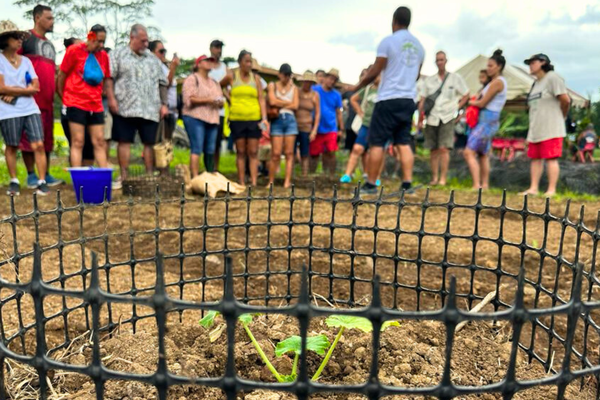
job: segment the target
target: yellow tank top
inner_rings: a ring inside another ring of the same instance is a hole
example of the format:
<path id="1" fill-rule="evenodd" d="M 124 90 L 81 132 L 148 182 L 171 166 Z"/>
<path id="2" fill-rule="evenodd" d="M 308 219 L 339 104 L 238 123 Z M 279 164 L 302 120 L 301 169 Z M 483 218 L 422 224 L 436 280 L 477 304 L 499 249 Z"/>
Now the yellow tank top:
<path id="1" fill-rule="evenodd" d="M 231 99 L 231 107 L 229 117 L 230 121 L 257 121 L 261 120 L 261 114 L 260 105 L 258 99 L 258 92 L 254 74 L 250 74 L 250 82 L 244 82 L 241 78 L 239 70 L 235 71 L 235 76 L 230 95 Z"/>

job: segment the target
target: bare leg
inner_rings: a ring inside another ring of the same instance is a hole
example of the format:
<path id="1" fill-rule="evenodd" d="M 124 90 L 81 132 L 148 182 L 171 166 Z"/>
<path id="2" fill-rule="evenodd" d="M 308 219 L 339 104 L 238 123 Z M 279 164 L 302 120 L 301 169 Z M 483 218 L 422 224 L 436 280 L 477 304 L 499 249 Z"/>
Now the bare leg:
<path id="1" fill-rule="evenodd" d="M 481 188 L 480 170 L 480 166 L 477 153 L 470 149 L 466 148 L 463 153 L 463 154 L 472 177 L 473 185 L 473 189 L 477 189 Z"/>
<path id="2" fill-rule="evenodd" d="M 439 155 L 440 175 L 439 182 L 438 182 L 440 186 L 445 186 L 447 183 L 447 176 L 449 168 L 450 160 L 450 154 L 449 149 L 445 148 L 439 148 Z"/>
<path id="3" fill-rule="evenodd" d="M 70 162 L 72 167 L 82 167 L 82 154 L 84 145 L 85 135 L 85 127 L 84 125 L 72 122 L 69 122 L 69 127 L 71 135 L 70 158 Z"/>
<path id="4" fill-rule="evenodd" d="M 246 162 L 246 157 L 247 149 L 246 151 L 247 139 L 239 139 L 235 141 L 236 151 L 236 164 L 238 172 L 238 183 L 245 186 Z"/>
<path id="5" fill-rule="evenodd" d="M 362 145 L 358 144 L 354 144 L 354 145 L 350 154 L 347 165 L 345 173 L 346 175 L 351 176 L 353 175 L 360 158 L 363 157 L 363 170 L 368 164 L 368 162 L 365 162 L 366 156 L 365 149 Z"/>
<path id="6" fill-rule="evenodd" d="M 379 172 L 378 179 L 381 179 L 381 177 L 383 173 L 385 166 L 386 156 L 384 151 L 384 154 L 381 161 L 380 166 Z"/>
<path id="7" fill-rule="evenodd" d="M 532 195 L 537 195 L 539 191 L 539 185 L 543 171 L 543 160 L 539 159 L 532 159 L 530 166 L 530 178 L 531 180 L 529 189 L 519 194 L 524 195 L 529 194 Z"/>
<path id="8" fill-rule="evenodd" d="M 482 189 L 486 190 L 490 187 L 489 186 L 490 164 L 488 155 L 481 155 L 479 161 L 480 165 L 481 181 L 481 185 Z"/>
<path id="9" fill-rule="evenodd" d="M 47 168 L 46 153 L 44 147 L 44 143 L 41 141 L 37 142 L 31 143 L 32 150 L 34 150 L 34 156 L 36 165 L 38 172 L 38 176 L 40 180 L 45 180 L 46 176 Z"/>
<path id="10" fill-rule="evenodd" d="M 305 177 L 308 175 L 309 169 L 309 165 L 310 161 L 309 157 L 301 157 L 301 164 L 302 172 L 302 176 Z"/>
<path id="11" fill-rule="evenodd" d="M 34 153 L 31 151 L 23 151 L 21 152 L 24 163 L 26 167 L 27 171 L 28 174 L 35 173 L 35 160 Z"/>
<path id="12" fill-rule="evenodd" d="M 269 175 L 269 185 L 274 183 L 276 173 L 281 162 L 281 155 L 283 151 L 284 141 L 284 136 L 271 136 L 271 158 L 268 169 Z"/>
<path id="13" fill-rule="evenodd" d="M 546 197 L 550 197 L 556 194 L 557 185 L 560 173 L 560 166 L 557 159 L 546 160 L 546 170 L 548 177 L 549 184 L 547 192 L 545 194 Z"/>
<path id="14" fill-rule="evenodd" d="M 336 157 L 336 153 L 334 152 L 327 152 L 323 154 L 323 166 L 324 172 L 328 173 L 331 176 L 335 176 L 336 172 L 336 166 L 337 162 Z"/>
<path id="15" fill-rule="evenodd" d="M 94 155 L 96 162 L 100 168 L 105 168 L 109 165 L 106 157 L 106 142 L 104 139 L 104 125 L 93 125 L 88 127 L 94 150 Z"/>
<path id="16" fill-rule="evenodd" d="M 146 172 L 146 173 L 150 174 L 153 172 L 154 168 L 154 157 L 153 146 L 151 145 L 144 145 L 143 153 L 144 155 L 144 161 Z"/>
<path id="17" fill-rule="evenodd" d="M 18 147 L 6 146 L 5 153 L 6 162 L 9 174 L 11 179 L 17 178 L 17 159 Z"/>
<path id="18" fill-rule="evenodd" d="M 294 153 L 296 138 L 296 134 L 291 136 L 286 136 L 284 139 L 284 146 L 283 150 L 285 157 L 286 161 L 284 187 L 287 188 L 291 187 L 295 157 L 294 158 Z"/>
<path id="19" fill-rule="evenodd" d="M 120 168 L 121 174 L 121 179 L 126 180 L 128 176 L 128 170 L 130 159 L 130 143 L 122 142 L 118 142 L 118 160 Z"/>
<path id="20" fill-rule="evenodd" d="M 399 155 L 402 172 L 402 176 L 403 182 L 412 182 L 413 169 L 414 165 L 414 155 L 412 149 L 410 145 L 398 145 L 396 150 Z M 383 148 L 382 153 L 377 162 L 381 164 L 383 157 Z M 380 164 L 377 164 L 378 169 Z M 369 173 L 369 177 L 371 176 Z"/>
<path id="21" fill-rule="evenodd" d="M 380 165 L 384 155 L 384 151 L 383 147 L 373 146 L 369 150 L 369 162 L 367 167 L 368 179 L 368 183 L 375 185 L 376 181 L 377 181 L 380 168 Z"/>
<path id="22" fill-rule="evenodd" d="M 430 183 L 430 185 L 434 186 L 438 184 L 439 180 L 440 156 L 439 158 L 440 149 L 432 149 L 430 155 L 430 163 L 432 175 L 432 179 Z"/>
<path id="23" fill-rule="evenodd" d="M 309 161 L 310 173 L 312 174 L 316 173 L 319 161 L 319 156 L 311 156 Z"/>
<path id="24" fill-rule="evenodd" d="M 369 163 L 368 156 L 368 152 L 365 152 L 363 147 L 362 157 L 361 162 L 362 160 L 362 172 L 365 173 L 366 173 L 367 169 L 368 161 Z M 356 146 L 356 143 L 353 147 L 352 153 L 353 151 L 354 153 L 354 146 Z M 355 170 L 351 171 L 354 172 L 354 171 Z M 349 174 L 348 174 L 348 175 L 352 176 Z M 355 167 L 356 169 L 356 166 Z"/>
<path id="25" fill-rule="evenodd" d="M 246 154 L 249 159 L 250 176 L 251 178 L 252 186 L 257 186 L 258 172 L 258 168 L 259 162 L 258 157 L 259 139 L 247 139 Z"/>

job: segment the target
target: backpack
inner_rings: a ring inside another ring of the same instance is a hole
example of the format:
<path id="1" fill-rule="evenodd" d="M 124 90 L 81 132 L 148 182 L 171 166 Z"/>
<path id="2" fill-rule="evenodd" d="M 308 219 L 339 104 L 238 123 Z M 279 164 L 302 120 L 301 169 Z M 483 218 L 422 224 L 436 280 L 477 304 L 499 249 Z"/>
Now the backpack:
<path id="1" fill-rule="evenodd" d="M 91 86 L 97 86 L 101 84 L 104 78 L 104 74 L 99 64 L 95 54 L 91 53 L 88 56 L 84 65 L 83 80 Z"/>

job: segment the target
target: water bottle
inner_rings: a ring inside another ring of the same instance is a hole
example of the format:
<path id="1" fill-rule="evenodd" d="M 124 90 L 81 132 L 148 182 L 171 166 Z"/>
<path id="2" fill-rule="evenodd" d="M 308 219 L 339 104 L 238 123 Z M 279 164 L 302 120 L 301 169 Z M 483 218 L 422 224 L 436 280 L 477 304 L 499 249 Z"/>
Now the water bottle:
<path id="1" fill-rule="evenodd" d="M 29 86 L 32 82 L 33 80 L 29 72 L 27 71 L 26 70 L 25 76 L 26 86 Z"/>

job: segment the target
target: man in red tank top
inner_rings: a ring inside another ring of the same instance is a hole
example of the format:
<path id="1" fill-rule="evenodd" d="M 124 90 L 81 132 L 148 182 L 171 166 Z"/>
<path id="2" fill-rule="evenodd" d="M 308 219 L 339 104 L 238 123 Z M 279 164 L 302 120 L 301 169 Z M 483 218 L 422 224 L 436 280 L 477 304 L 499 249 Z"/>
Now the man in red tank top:
<path id="1" fill-rule="evenodd" d="M 39 78 L 40 90 L 34 98 L 41 112 L 41 116 L 44 133 L 44 145 L 49 169 L 50 163 L 50 154 L 53 149 L 54 105 L 56 63 L 55 65 L 56 52 L 52 42 L 46 38 L 46 34 L 53 32 L 54 19 L 51 8 L 43 5 L 37 5 L 33 10 L 34 26 L 28 39 L 24 41 L 20 53 L 30 59 Z M 27 186 L 31 188 L 36 186 L 38 179 L 35 172 L 34 156 L 26 135 L 23 135 L 19 148 L 22 152 L 24 162 L 28 172 Z M 46 176 L 46 181 L 49 187 L 60 185 L 64 182 L 53 177 L 49 172 Z"/>

